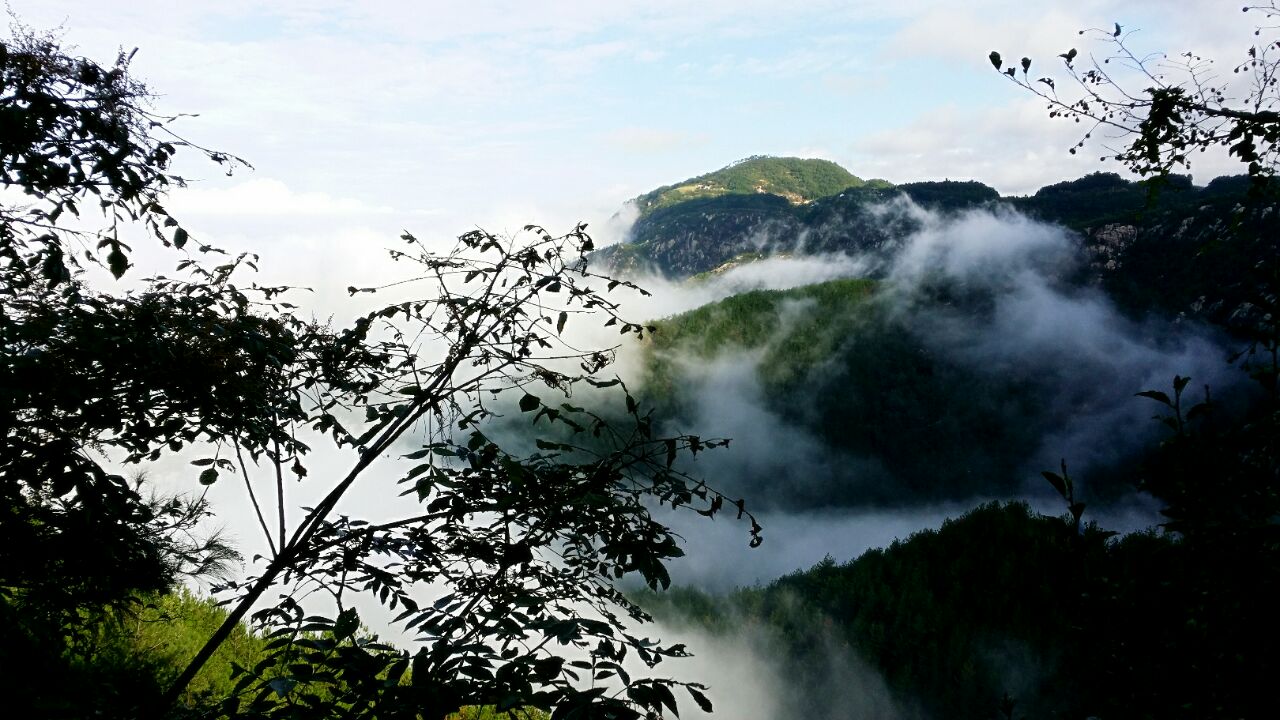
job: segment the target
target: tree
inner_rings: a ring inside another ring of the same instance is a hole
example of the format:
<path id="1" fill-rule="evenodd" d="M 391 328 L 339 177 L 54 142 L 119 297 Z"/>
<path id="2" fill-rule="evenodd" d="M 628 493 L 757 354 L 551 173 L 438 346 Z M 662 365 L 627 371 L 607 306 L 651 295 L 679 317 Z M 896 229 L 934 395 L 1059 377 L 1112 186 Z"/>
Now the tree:
<path id="1" fill-rule="evenodd" d="M 185 141 L 163 133 L 165 119 L 145 110 L 146 90 L 129 77 L 127 55 L 108 68 L 60 53 L 56 40 L 19 29 L 13 39 L 0 45 L 0 176 L 6 189 L 24 194 L 29 204 L 0 206 L 0 337 L 4 350 L 4 378 L 0 395 L 0 423 L 4 436 L 0 483 L 4 512 L 0 519 L 0 594 L 9 633 L 7 651 L 22 645 L 14 637 L 64 637 L 73 649 L 104 605 L 122 601 L 132 592 L 163 588 L 181 574 L 202 572 L 230 558 L 227 547 L 214 538 L 194 542 L 188 533 L 208 511 L 201 498 L 152 499 L 120 473 L 110 472 L 92 457 L 109 447 L 133 454 L 169 435 L 179 444 L 174 398 L 150 408 L 147 397 L 165 394 L 163 384 L 129 387 L 125 369 L 138 381 L 165 375 L 165 336 L 150 337 L 151 348 L 140 346 L 150 327 L 172 321 L 181 331 L 182 301 L 158 297 L 114 297 L 90 292 L 78 277 L 86 266 L 105 265 L 118 276 L 128 268 L 127 245 L 121 238 L 122 224 L 135 219 L 166 243 L 184 244 L 186 234 L 158 203 L 166 187 L 181 180 L 166 173 L 168 160 Z M 227 156 L 206 151 L 211 157 L 227 163 Z"/>
<path id="2" fill-rule="evenodd" d="M 559 237 L 532 225 L 517 239 L 469 231 L 449 254 L 432 254 L 408 231 L 392 257 L 413 267 L 412 276 L 381 288 L 349 288 L 350 293 L 393 293 L 394 300 L 341 329 L 304 320 L 286 300 L 291 289 L 242 283 L 258 258 L 245 254 L 210 263 L 222 251 L 198 241 L 160 203 L 183 180 L 167 171 L 175 152 L 190 150 L 233 168 L 244 161 L 191 144 L 171 129 L 176 118 L 153 113 L 146 88 L 130 77 L 124 52 L 110 68 L 65 54 L 56 39 L 22 32 L 0 47 L 3 183 L 28 195 L 30 206 L 3 208 L 0 227 L 0 333 L 7 376 L 0 395 L 0 487 L 8 508 L 0 523 L 5 538 L 26 537 L 33 557 L 62 568 L 69 588 L 97 587 L 123 558 L 135 559 L 148 576 L 126 576 L 105 595 L 64 594 L 60 626 L 75 631 L 85 608 L 174 581 L 177 556 L 198 570 L 217 558 L 218 546 L 180 541 L 189 526 L 165 519 L 117 470 L 181 452 L 196 453 L 192 481 L 241 483 L 270 552 L 248 580 L 225 582 L 229 617 L 160 698 L 143 698 L 119 714 L 164 715 L 180 702 L 191 678 L 239 623 L 250 617 L 269 639 L 267 661 L 237 670 L 238 688 L 214 710 L 225 716 L 442 717 L 464 705 L 533 706 L 563 717 L 633 717 L 676 707 L 672 689 L 682 686 L 706 709 L 700 686 L 668 678 L 632 679 L 622 661 L 633 656 L 649 667 L 686 652 L 633 635 L 629 624 L 648 617 L 615 588 L 614 579 L 637 573 L 651 588 L 669 584 L 664 561 L 682 554 L 674 534 L 650 514 L 654 505 L 691 506 L 712 517 L 728 502 L 751 523 L 752 545 L 760 543 L 760 529 L 740 499 L 727 498 L 681 472 L 678 456 L 728 444 L 691 435 L 661 439 L 620 379 L 607 374 L 615 348 L 579 349 L 563 335 L 568 325 L 594 320 L 641 338 L 648 328 L 624 319 L 609 293 L 633 284 L 592 274 L 585 259 L 593 244 L 582 225 Z M 398 467 L 395 456 L 409 462 L 397 472 L 413 509 L 400 518 L 372 521 L 343 514 L 342 503 L 376 466 Z M 147 278 L 136 292 L 101 291 L 92 278 L 99 266 L 118 278 L 129 271 L 129 233 L 140 230 L 180 255 L 176 277 Z M 397 623 L 419 635 L 417 651 L 402 650 L 363 633 L 351 597 L 363 592 L 398 613 Z M 31 606 L 40 565 L 5 565 L 0 597 L 19 617 Z M 321 500 L 290 526 L 285 512 L 293 483 L 322 484 Z M 307 467 L 308 451 L 319 441 L 348 451 L 349 469 Z M 500 446 L 491 436 L 493 420 L 525 423 L 527 447 Z M 94 231 L 65 220 L 98 211 L 103 223 Z M 569 403 L 574 392 L 590 393 L 590 406 Z"/>
<path id="3" fill-rule="evenodd" d="M 1049 115 L 1085 124 L 1085 132 L 1070 152 L 1074 154 L 1101 132 L 1128 144 L 1115 147 L 1106 144 L 1102 160 L 1113 159 L 1140 176 L 1165 176 L 1179 168 L 1190 169 L 1192 154 L 1220 146 L 1244 163 L 1251 178 L 1262 179 L 1275 176 L 1280 158 L 1280 38 L 1280 7 L 1273 1 L 1245 6 L 1242 10 L 1262 16 L 1243 60 L 1228 75 L 1219 73 L 1213 61 L 1187 51 L 1173 59 L 1165 54 L 1138 54 L 1131 48 L 1132 33 L 1117 23 L 1113 29 L 1081 30 L 1080 35 L 1097 38 L 1106 50 L 1100 59 L 1092 53 L 1085 57 L 1074 47 L 1061 54 L 1062 68 L 1057 77 L 1036 77 L 1031 73 L 1032 59 L 1023 57 L 1018 65 L 1006 67 L 999 51 L 990 53 L 991 64 L 1008 79 L 1046 101 Z"/>

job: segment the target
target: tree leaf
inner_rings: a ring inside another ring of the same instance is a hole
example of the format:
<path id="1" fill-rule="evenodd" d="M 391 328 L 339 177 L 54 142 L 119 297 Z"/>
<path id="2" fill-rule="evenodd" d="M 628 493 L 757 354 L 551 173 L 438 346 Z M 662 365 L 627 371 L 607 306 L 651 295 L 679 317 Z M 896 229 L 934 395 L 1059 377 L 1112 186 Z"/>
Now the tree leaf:
<path id="1" fill-rule="evenodd" d="M 687 691 L 701 710 L 706 713 L 713 713 L 713 706 L 709 698 L 699 690 L 692 686 L 686 686 Z"/>
<path id="2" fill-rule="evenodd" d="M 347 608 L 340 613 L 334 624 L 333 631 L 334 638 L 338 640 L 343 640 L 353 635 L 359 627 L 359 621 L 357 612 L 355 608 Z"/>
<path id="3" fill-rule="evenodd" d="M 1049 471 L 1042 471 L 1042 475 L 1055 489 L 1062 497 L 1067 498 L 1067 486 L 1064 478 L 1059 474 Z"/>
<path id="4" fill-rule="evenodd" d="M 540 406 L 540 399 L 536 396 L 526 393 L 519 402 L 519 407 L 522 412 L 530 412 L 536 409 Z"/>
<path id="5" fill-rule="evenodd" d="M 118 279 L 123 276 L 129 265 L 127 258 L 120 248 L 119 244 L 114 244 L 111 251 L 107 256 L 107 260 L 109 268 L 114 277 Z"/>
<path id="6" fill-rule="evenodd" d="M 1168 395 L 1159 391 L 1144 391 L 1135 394 L 1137 395 L 1134 396 L 1150 398 L 1167 406 L 1172 408 L 1173 404 Z"/>

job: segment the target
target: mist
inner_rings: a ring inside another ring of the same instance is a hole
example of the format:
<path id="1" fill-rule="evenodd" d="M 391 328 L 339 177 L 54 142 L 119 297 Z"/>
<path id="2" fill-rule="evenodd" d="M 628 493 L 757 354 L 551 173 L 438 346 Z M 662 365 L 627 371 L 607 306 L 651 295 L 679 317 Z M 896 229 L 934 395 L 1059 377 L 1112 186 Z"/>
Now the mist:
<path id="1" fill-rule="evenodd" d="M 681 704 L 681 716 L 700 718 L 726 717 L 738 720 L 770 720 L 796 714 L 817 720 L 857 717 L 872 720 L 912 720 L 925 717 L 921 712 L 893 697 L 883 678 L 850 648 L 833 637 L 828 637 L 819 651 L 822 661 L 817 668 L 820 672 L 800 678 L 779 666 L 775 659 L 785 653 L 785 638 L 747 618 L 732 616 L 732 631 L 712 633 L 672 618 L 660 619 L 653 630 L 668 643 L 683 643 L 691 649 L 693 657 L 676 660 L 681 677 L 710 686 L 706 692 L 713 705 L 713 714 L 704 713 L 686 698 L 676 695 Z"/>
<path id="2" fill-rule="evenodd" d="M 682 412 L 662 417 L 661 432 L 732 438 L 731 445 L 687 461 L 683 468 L 732 496 L 743 496 L 765 524 L 766 545 L 747 553 L 745 528 L 724 517 L 711 523 L 670 518 L 689 543 L 690 554 L 672 567 L 676 581 L 718 591 L 760 583 L 816 563 L 828 554 L 841 563 L 993 499 L 1024 499 L 1041 512 L 1060 515 L 1065 506 L 1039 474 L 1065 459 L 1089 508 L 1088 517 L 1120 531 L 1140 530 L 1160 521 L 1154 501 L 1133 491 L 1123 476 L 1128 462 L 1163 437 L 1155 404 L 1133 394 L 1150 389 L 1169 391 L 1174 375 L 1192 376 L 1191 402 L 1205 384 L 1226 399 L 1242 385 L 1243 374 L 1228 364 L 1224 339 L 1210 328 L 1164 319 L 1136 319 L 1124 316 L 1101 291 L 1074 281 L 1084 256 L 1079 238 L 1069 231 L 1001 208 L 946 214 L 925 210 L 904 197 L 872 210 L 887 221 L 916 228 L 899 243 L 861 255 L 773 256 L 682 282 L 653 276 L 636 280 L 654 295 L 623 305 L 632 318 L 666 318 L 752 289 L 781 290 L 842 278 L 875 277 L 881 284 L 872 301 L 931 353 L 993 382 L 1009 379 L 1034 392 L 1034 404 L 1044 422 L 1017 465 L 984 492 L 950 492 L 947 487 L 908 492 L 884 461 L 873 453 L 854 453 L 829 442 L 835 429 L 787 415 L 760 380 L 760 365 L 770 345 L 788 333 L 788 325 L 816 309 L 802 301 L 784 303 L 771 339 L 762 347 L 723 347 L 712 357 L 669 350 L 666 359 L 679 369 Z M 642 385 L 649 348 L 632 342 L 621 349 L 618 368 L 629 384 Z M 867 388 L 837 387 L 838 367 L 813 367 L 804 386 L 854 399 Z"/>
<path id="3" fill-rule="evenodd" d="M 1038 376 L 1039 400 L 1048 404 L 1050 416 L 1059 419 L 1030 458 L 1024 472 L 1031 476 L 1065 458 L 1082 471 L 1106 467 L 1158 438 L 1163 428 L 1150 421 L 1155 408 L 1147 401 L 1133 398 L 1135 393 L 1154 388 L 1168 392 L 1175 375 L 1192 376 L 1198 388 L 1207 385 L 1228 395 L 1244 376 L 1229 365 L 1224 336 L 1208 327 L 1159 319 L 1137 321 L 1125 317 L 1100 290 L 1066 283 L 1084 259 L 1078 239 L 1062 228 L 1037 222 L 1013 211 L 971 211 L 949 218 L 926 212 L 924 228 L 910 238 L 889 269 L 887 298 L 899 308 L 908 308 L 928 285 L 945 282 L 979 298 L 979 309 L 949 306 L 902 310 L 916 335 L 988 375 Z"/>

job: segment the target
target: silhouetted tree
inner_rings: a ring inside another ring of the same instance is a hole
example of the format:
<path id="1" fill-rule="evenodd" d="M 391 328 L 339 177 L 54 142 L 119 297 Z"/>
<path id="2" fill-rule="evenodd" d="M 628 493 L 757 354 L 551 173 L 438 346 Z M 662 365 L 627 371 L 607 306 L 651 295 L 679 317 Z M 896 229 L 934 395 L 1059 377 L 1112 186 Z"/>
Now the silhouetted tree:
<path id="1" fill-rule="evenodd" d="M 1112 29 L 1081 30 L 1079 34 L 1099 39 L 1105 48 L 1101 57 L 1072 48 L 1061 54 L 1062 65 L 1056 76 L 1037 77 L 1031 72 L 1032 59 L 1024 57 L 1007 67 L 999 51 L 989 54 L 993 66 L 1012 81 L 1046 101 L 1049 115 L 1085 124 L 1084 133 L 1070 152 L 1084 148 L 1098 131 L 1125 141 L 1128 146 L 1112 147 L 1103 143 L 1107 154 L 1100 159 L 1116 159 L 1138 175 L 1166 176 L 1179 167 L 1190 169 L 1192 154 L 1220 145 L 1244 163 L 1251 177 L 1261 178 L 1274 176 L 1280 154 L 1280 7 L 1274 1 L 1247 5 L 1242 10 L 1261 16 L 1243 58 L 1228 74 L 1209 59 L 1188 51 L 1172 58 L 1165 53 L 1139 54 L 1132 49 L 1129 32 L 1117 22 Z"/>
<path id="2" fill-rule="evenodd" d="M 596 319 L 626 335 L 643 336 L 647 328 L 623 319 L 608 293 L 632 284 L 592 274 L 583 258 L 593 247 L 583 225 L 559 237 L 531 225 L 516 239 L 469 231 L 448 254 L 431 253 L 407 231 L 393 257 L 411 267 L 408 278 L 383 288 L 349 288 L 352 295 L 393 289 L 394 300 L 338 329 L 296 315 L 285 288 L 242 283 L 256 256 L 231 256 L 196 240 L 160 203 L 183 180 L 169 172 L 170 157 L 185 148 L 232 167 L 243 161 L 192 144 L 172 132 L 173 119 L 150 111 L 147 90 L 129 76 L 129 53 L 108 67 L 63 53 L 56 39 L 21 32 L 0 46 L 0 170 L 5 188 L 25 192 L 29 205 L 0 208 L 0 335 L 6 374 L 0 394 L 0 490 L 6 500 L 0 535 L 23 546 L 24 562 L 3 563 L 0 598 L 21 617 L 44 586 L 63 586 L 62 628 L 74 631 L 85 607 L 173 582 L 176 555 L 199 569 L 218 547 L 166 540 L 180 524 L 126 482 L 118 469 L 184 451 L 196 454 L 192 483 L 241 482 L 269 552 L 248 580 L 225 583 L 229 616 L 161 697 L 131 698 L 134 707 L 96 709 L 126 715 L 166 714 L 219 645 L 250 615 L 269 639 L 265 661 L 237 670 L 237 689 L 210 711 L 230 717 L 443 717 L 464 705 L 533 706 L 567 717 L 631 718 L 676 707 L 672 689 L 683 687 L 706 708 L 700 686 L 669 679 L 632 679 L 621 663 L 633 656 L 649 667 L 686 652 L 633 635 L 627 625 L 647 619 L 612 583 L 633 572 L 655 589 L 670 583 L 663 562 L 682 553 L 673 534 L 649 513 L 653 505 L 690 506 L 714 516 L 728 500 L 742 518 L 746 509 L 678 471 L 676 458 L 724 443 L 692 436 L 660 438 L 619 379 L 608 375 L 613 349 L 579 349 L 562 336 L 568 325 Z M 401 517 L 374 521 L 344 515 L 342 505 L 376 465 L 396 474 L 413 507 Z M 132 238 L 154 238 L 180 255 L 176 276 L 149 278 L 134 292 L 110 292 L 91 277 L 99 265 L 118 278 L 128 272 Z M 419 635 L 414 651 L 380 643 L 363 632 L 351 597 L 359 592 L 398 612 L 398 625 Z M 528 447 L 500 447 L 488 433 L 488 420 L 504 415 L 528 421 Z M 320 500 L 289 524 L 290 483 L 321 484 Z M 346 468 L 308 464 L 308 451 L 319 441 L 348 452 Z M 617 403 L 609 417 L 569 403 L 570 394 L 585 388 Z"/>

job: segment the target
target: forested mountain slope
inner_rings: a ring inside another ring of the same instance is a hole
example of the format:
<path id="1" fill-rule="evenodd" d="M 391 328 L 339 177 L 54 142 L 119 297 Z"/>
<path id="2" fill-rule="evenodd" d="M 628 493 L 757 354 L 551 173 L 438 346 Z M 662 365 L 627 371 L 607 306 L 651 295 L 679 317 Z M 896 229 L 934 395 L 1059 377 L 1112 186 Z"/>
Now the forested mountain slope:
<path id="1" fill-rule="evenodd" d="M 697 416 L 700 404 L 717 404 L 715 384 L 708 382 L 705 367 L 720 358 L 753 374 L 764 407 L 788 424 L 811 434 L 834 459 L 833 474 L 814 478 L 804 464 L 795 465 L 795 478 L 762 473 L 742 473 L 731 481 L 759 503 L 793 507 L 909 504 L 926 501 L 1017 494 L 1026 482 L 1021 472 L 1044 432 L 1063 420 L 1061 409 L 1047 400 L 1054 375 L 1026 365 L 1017 372 L 989 373 L 933 346 L 913 329 L 911 319 L 900 315 L 875 280 L 845 279 L 783 291 L 761 290 L 743 293 L 658 323 L 645 349 L 644 397 L 669 421 Z M 772 490 L 779 482 L 788 485 L 786 494 Z M 704 420 L 714 426 L 714 414 Z"/>
<path id="2" fill-rule="evenodd" d="M 833 543 L 827 561 L 766 584 L 721 595 L 687 589 L 643 600 L 663 620 L 764 645 L 781 677 L 779 705 L 804 718 L 863 714 L 901 718 L 1251 717 L 1274 702 L 1262 692 L 1278 664 L 1267 640 L 1280 633 L 1272 606 L 1279 590 L 1275 441 L 1278 393 L 1273 358 L 1277 214 L 1275 188 L 1222 177 L 1201 188 L 1176 175 L 1157 188 L 1097 173 L 1009 199 L 978 183 L 919 183 L 887 188 L 854 187 L 800 206 L 768 195 L 714 197 L 670 204 L 639 218 L 630 243 L 600 253 L 615 268 L 711 283 L 756 262 L 784 263 L 808 255 L 857 257 L 854 277 L 798 287 L 740 293 L 658 322 L 645 351 L 645 392 L 665 423 L 780 417 L 779 425 L 808 435 L 760 435 L 791 462 L 734 466 L 719 478 L 758 503 L 791 511 L 1024 496 L 1040 487 L 1086 518 L 1040 516 L 1021 502 L 984 504 L 944 525 L 850 559 Z M 1161 508 L 1161 526 L 1121 537 L 1087 522 L 1106 501 L 1136 491 Z M 1252 347 L 1259 352 L 1243 366 L 1227 364 L 1228 350 Z M 753 396 L 766 412 L 750 414 L 724 397 Z"/>

